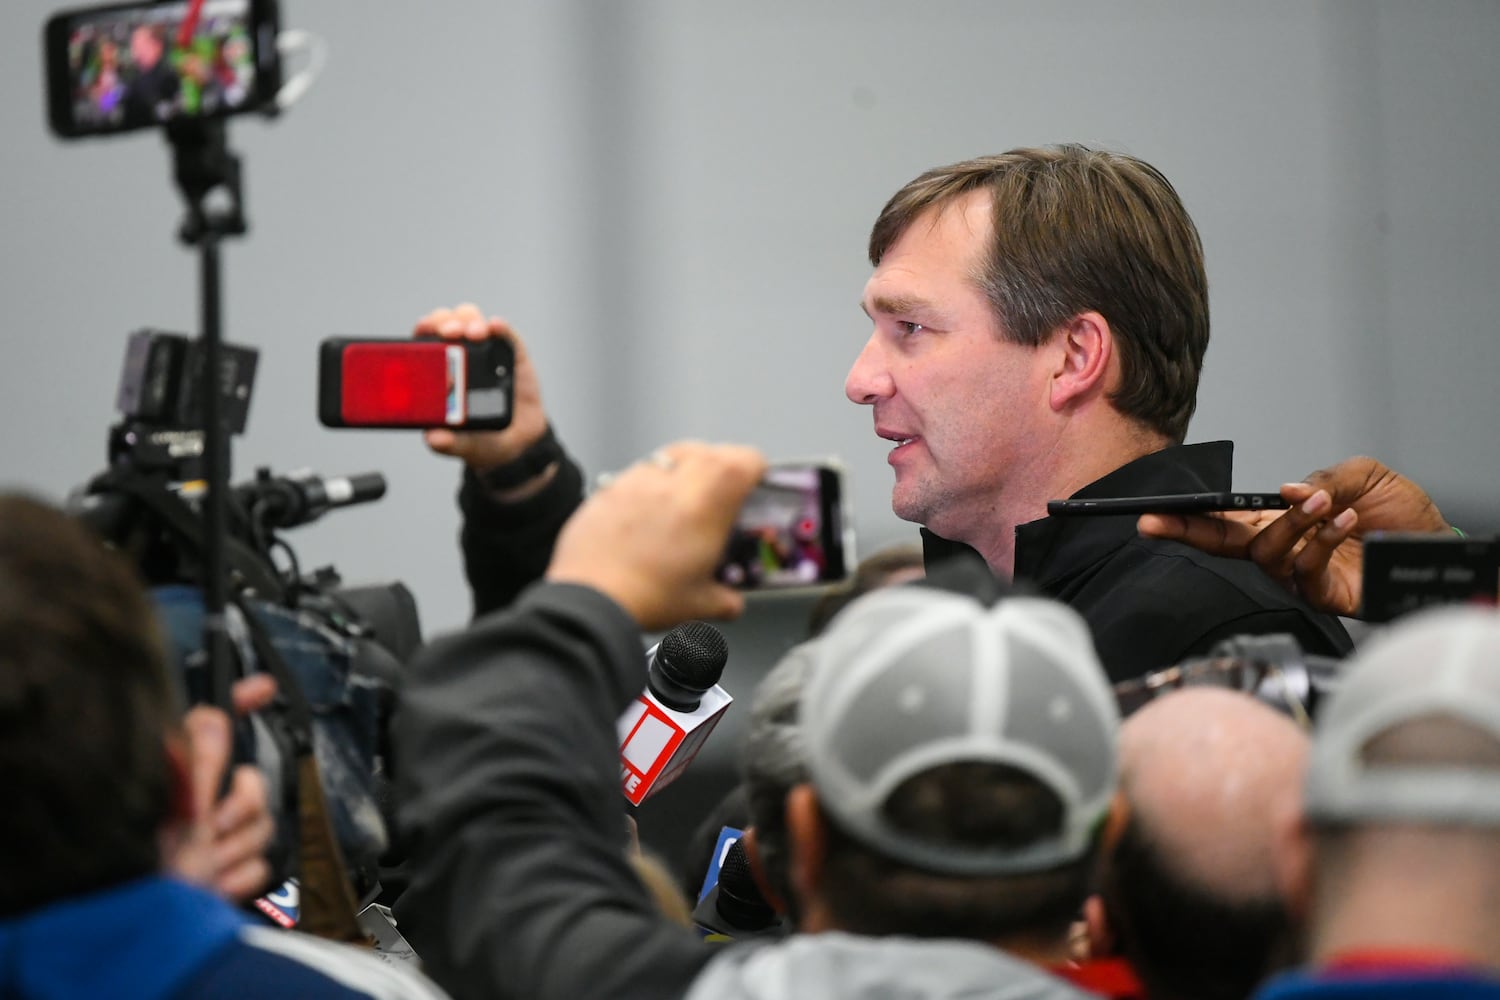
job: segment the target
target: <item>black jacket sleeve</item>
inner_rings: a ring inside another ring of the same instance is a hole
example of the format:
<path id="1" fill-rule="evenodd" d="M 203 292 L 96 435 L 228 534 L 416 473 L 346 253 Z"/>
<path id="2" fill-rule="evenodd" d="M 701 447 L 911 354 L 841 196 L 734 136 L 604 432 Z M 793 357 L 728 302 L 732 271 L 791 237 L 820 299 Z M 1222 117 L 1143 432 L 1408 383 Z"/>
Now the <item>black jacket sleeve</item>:
<path id="1" fill-rule="evenodd" d="M 625 801 L 621 793 L 615 719 L 646 684 L 640 631 L 616 604 L 589 588 L 542 583 L 524 594 L 513 607 L 429 647 L 415 660 L 393 723 L 400 823 L 410 845 L 412 882 L 395 907 L 398 921 L 434 979 L 457 997 L 586 1000 L 593 998 L 673 998 L 681 995 L 713 953 L 690 932 L 660 918 L 624 856 Z"/>
<path id="2" fill-rule="evenodd" d="M 583 501 L 583 473 L 577 464 L 564 453 L 554 479 L 539 494 L 514 504 L 494 501 L 472 471 L 465 468 L 458 501 L 463 517 L 461 543 L 466 573 L 473 597 L 475 618 L 509 605 L 525 588 L 543 576 L 563 524 Z"/>

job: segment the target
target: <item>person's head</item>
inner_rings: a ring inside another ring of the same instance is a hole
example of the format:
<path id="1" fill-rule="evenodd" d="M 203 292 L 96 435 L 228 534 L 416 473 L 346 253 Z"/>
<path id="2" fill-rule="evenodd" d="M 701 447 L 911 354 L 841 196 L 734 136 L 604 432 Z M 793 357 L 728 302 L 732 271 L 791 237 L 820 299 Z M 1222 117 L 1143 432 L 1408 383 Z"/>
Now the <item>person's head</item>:
<path id="1" fill-rule="evenodd" d="M 179 731 L 181 707 L 169 675 L 153 609 L 131 569 L 77 522 L 43 503 L 15 496 L 0 497 L 0 770 L 7 778 L 5 822 L 0 823 L 0 855 L 13 861 L 0 883 L 0 918 L 148 874 L 160 868 L 162 831 L 186 804 L 186 774 L 168 746 Z"/>
<path id="2" fill-rule="evenodd" d="M 882 587 L 914 581 L 924 576 L 924 558 L 921 546 L 906 544 L 883 548 L 860 561 L 851 579 L 844 584 L 830 588 L 815 604 L 809 615 L 808 635 L 818 636 L 837 613 L 859 596 Z"/>
<path id="3" fill-rule="evenodd" d="M 875 271 L 865 289 L 863 304 L 875 331 L 847 377 L 846 393 L 852 401 L 873 406 L 877 434 L 902 443 L 893 451 L 895 512 L 950 537 L 961 535 L 964 520 L 994 506 L 999 489 L 1021 490 L 1050 475 L 1040 467 L 1069 436 L 1096 438 L 1105 430 L 1140 454 L 1183 440 L 1193 409 L 1209 328 L 1206 279 L 1198 234 L 1173 187 L 1155 167 L 1129 156 L 1070 145 L 1009 151 L 927 171 L 894 194 L 872 228 L 869 249 Z"/>
<path id="4" fill-rule="evenodd" d="M 1154 1000 L 1237 1000 L 1246 996 L 1286 954 L 1288 919 L 1275 882 L 1273 814 L 1283 795 L 1301 779 L 1309 739 L 1297 723 L 1247 694 L 1222 688 L 1191 687 L 1151 701 L 1123 722 L 1119 742 L 1120 791 L 1116 819 L 1104 848 L 1099 897 L 1087 905 L 1094 950 L 1123 953 Z"/>
<path id="5" fill-rule="evenodd" d="M 152 25 L 139 25 L 132 30 L 130 38 L 130 49 L 132 58 L 137 68 L 143 71 L 153 69 L 162 57 L 165 45 L 164 39 L 160 28 Z"/>
<path id="6" fill-rule="evenodd" d="M 1085 624 L 1069 608 L 1044 598 L 1009 597 L 989 606 L 972 597 L 922 586 L 878 590 L 851 604 L 810 648 L 809 671 L 799 709 L 802 750 L 809 780 L 788 794 L 789 881 L 808 931 L 835 928 L 857 933 L 957 937 L 988 941 L 1029 957 L 1055 957 L 1064 947 L 1067 927 L 1088 893 L 1100 829 L 1115 788 L 1114 743 L 1118 714 Z"/>
<path id="7" fill-rule="evenodd" d="M 799 704 L 819 642 L 815 639 L 792 648 L 756 686 L 741 747 L 741 772 L 749 821 L 754 831 L 753 861 L 778 904 L 797 920 L 796 899 L 789 882 L 785 803 L 791 789 L 807 781 L 806 756 L 799 721 Z"/>
<path id="8" fill-rule="evenodd" d="M 1293 908 L 1305 915 L 1313 957 L 1356 947 L 1439 948 L 1500 968 L 1500 669 L 1500 613 L 1471 607 L 1427 611 L 1394 625 L 1356 654 L 1318 718 L 1299 810 L 1286 818 L 1278 858 L 1283 887 Z"/>

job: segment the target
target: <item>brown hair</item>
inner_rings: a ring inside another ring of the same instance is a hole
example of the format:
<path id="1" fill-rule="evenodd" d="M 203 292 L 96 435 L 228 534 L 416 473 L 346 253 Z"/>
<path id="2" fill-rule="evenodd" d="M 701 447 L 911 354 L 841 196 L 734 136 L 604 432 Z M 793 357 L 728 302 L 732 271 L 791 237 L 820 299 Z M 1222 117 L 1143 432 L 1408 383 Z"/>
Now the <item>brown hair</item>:
<path id="1" fill-rule="evenodd" d="M 1042 871 L 1008 875 L 970 876 L 932 873 L 892 859 L 865 845 L 823 812 L 827 839 L 823 894 L 840 930 L 875 936 L 951 937 L 995 942 L 1063 938 L 1092 887 L 1099 843 L 1097 832 L 1082 858 Z M 977 846 L 1022 849 L 1061 830 L 1064 808 L 1056 793 L 1024 771 L 1006 765 L 976 762 L 941 765 L 910 777 L 893 791 L 882 809 L 890 826 L 934 844 L 958 849 Z"/>
<path id="2" fill-rule="evenodd" d="M 1198 381 L 1209 336 L 1207 284 L 1199 235 L 1175 190 L 1158 169 L 1132 156 L 1069 145 L 1018 149 L 930 170 L 901 188 L 885 205 L 870 234 L 869 257 L 876 266 L 898 238 L 922 216 L 978 189 L 992 192 L 994 239 L 975 279 L 990 301 L 1003 336 L 1023 345 L 1039 346 L 1062 324 L 1082 312 L 1095 309 L 1110 323 L 1120 355 L 1122 380 L 1110 399 L 1118 411 L 1176 442 L 1182 442 L 1195 407 Z"/>
<path id="3" fill-rule="evenodd" d="M 0 915 L 12 915 L 154 872 L 160 868 L 158 833 L 170 815 L 172 782 L 163 739 L 178 723 L 177 694 L 169 679 L 152 606 L 131 568 L 76 521 L 47 505 L 19 496 L 0 496 L 0 771 L 7 779 L 7 814 L 0 826 L 0 855 L 25 862 L 11 865 L 0 885 Z"/>

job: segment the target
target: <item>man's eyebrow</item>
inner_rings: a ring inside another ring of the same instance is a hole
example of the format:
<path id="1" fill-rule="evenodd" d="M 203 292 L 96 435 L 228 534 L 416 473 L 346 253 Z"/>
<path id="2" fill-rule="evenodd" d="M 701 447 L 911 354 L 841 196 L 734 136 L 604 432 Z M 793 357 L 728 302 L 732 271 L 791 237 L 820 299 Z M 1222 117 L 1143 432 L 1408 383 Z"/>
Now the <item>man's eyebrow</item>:
<path id="1" fill-rule="evenodd" d="M 861 301 L 861 309 L 872 318 L 875 313 L 886 315 L 913 314 L 931 309 L 931 304 L 928 300 L 914 296 L 876 296 L 868 306 Z"/>

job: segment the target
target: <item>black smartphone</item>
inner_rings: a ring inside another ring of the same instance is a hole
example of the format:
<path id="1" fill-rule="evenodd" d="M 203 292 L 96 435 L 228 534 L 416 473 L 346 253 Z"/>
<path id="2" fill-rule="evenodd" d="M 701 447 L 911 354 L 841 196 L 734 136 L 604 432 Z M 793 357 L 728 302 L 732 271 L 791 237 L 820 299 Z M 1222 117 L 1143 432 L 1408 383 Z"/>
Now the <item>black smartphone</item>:
<path id="1" fill-rule="evenodd" d="M 717 574 L 720 581 L 745 590 L 814 587 L 846 579 L 853 564 L 853 540 L 847 510 L 842 468 L 831 462 L 773 464 L 742 507 Z"/>
<path id="2" fill-rule="evenodd" d="M 1189 514 L 1228 511 L 1246 511 L 1280 509 L 1289 509 L 1291 505 L 1277 493 L 1203 492 L 1135 497 L 1053 500 L 1048 502 L 1048 514 L 1054 516 L 1079 516 L 1136 515 L 1152 513 Z"/>
<path id="3" fill-rule="evenodd" d="M 514 350 L 508 341 L 496 338 L 479 341 L 450 341 L 431 338 L 381 339 L 328 338 L 321 343 L 319 357 L 319 419 L 325 426 L 343 428 L 409 428 L 502 429 L 510 424 L 514 399 Z"/>
<path id="4" fill-rule="evenodd" d="M 169 2 L 116 3 L 61 11 L 47 20 L 44 36 L 49 121 L 54 133 L 65 138 L 114 133 L 195 118 L 217 118 L 249 111 L 270 109 L 281 86 L 281 66 L 277 46 L 279 15 L 276 0 L 173 0 Z"/>
<path id="5" fill-rule="evenodd" d="M 1439 534 L 1376 533 L 1364 541 L 1363 554 L 1361 619 L 1381 623 L 1430 605 L 1464 603 L 1494 606 L 1500 593 L 1500 538 L 1478 539 Z"/>

